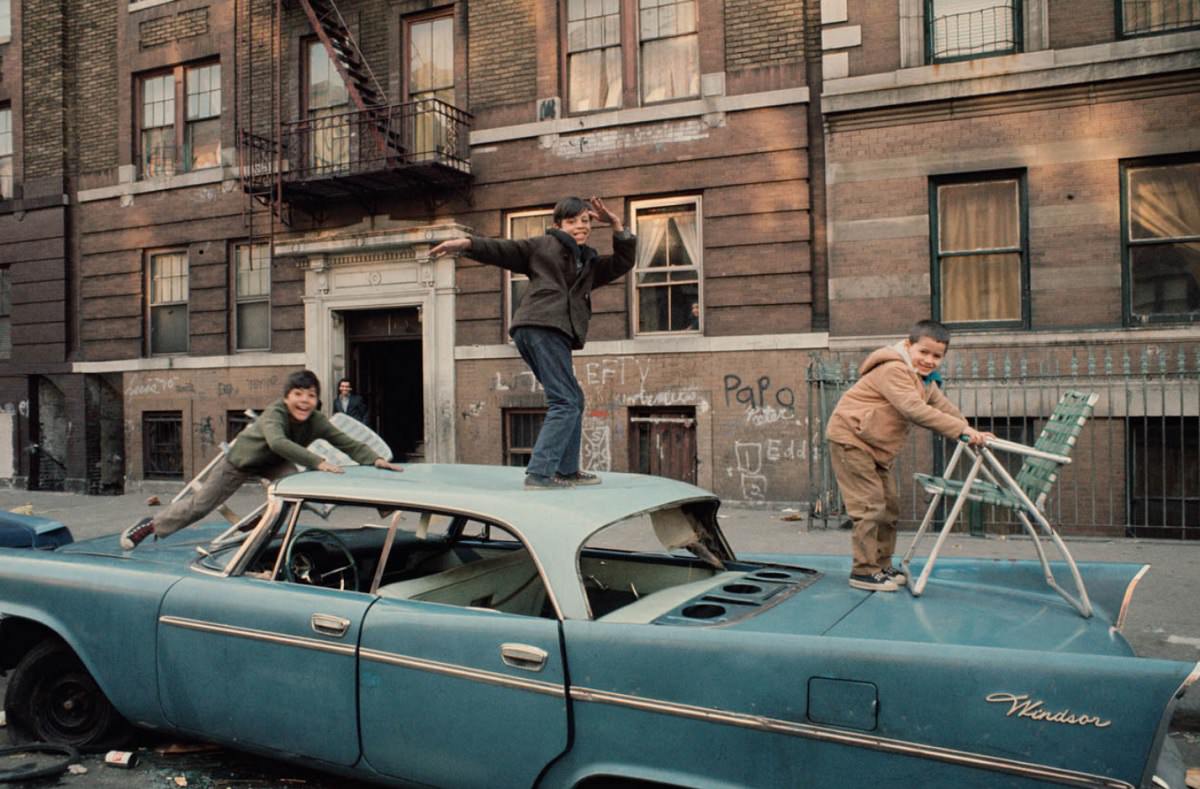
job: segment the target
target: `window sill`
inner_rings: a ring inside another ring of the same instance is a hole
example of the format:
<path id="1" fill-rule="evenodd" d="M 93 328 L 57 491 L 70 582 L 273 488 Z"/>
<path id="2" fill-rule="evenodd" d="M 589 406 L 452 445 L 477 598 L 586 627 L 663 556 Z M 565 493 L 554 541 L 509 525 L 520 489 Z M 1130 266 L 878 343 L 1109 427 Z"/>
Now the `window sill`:
<path id="1" fill-rule="evenodd" d="M 129 13 L 134 13 L 173 2 L 177 2 L 177 0 L 132 0 L 127 9 Z"/>
<path id="2" fill-rule="evenodd" d="M 829 344 L 829 334 L 821 332 L 769 335 L 745 335 L 714 337 L 691 332 L 625 340 L 593 341 L 588 343 L 585 349 L 572 353 L 577 357 L 753 351 L 800 350 L 824 350 Z M 512 344 L 459 346 L 454 349 L 456 361 L 503 358 L 521 358 Z"/>
<path id="3" fill-rule="evenodd" d="M 1200 30 L 1121 40 L 1095 45 L 988 57 L 829 80 L 823 84 L 822 103 L 825 114 L 871 109 L 921 102 L 938 101 L 1141 76 L 1148 72 L 1165 73 L 1195 68 L 1195 50 L 1200 43 Z"/>
<path id="4" fill-rule="evenodd" d="M 235 167 L 222 166 L 202 169 L 163 178 L 140 180 L 128 180 L 116 185 L 80 191 L 77 197 L 79 203 L 123 197 L 129 195 L 143 194 L 182 188 L 213 184 L 237 180 L 237 171 Z"/>

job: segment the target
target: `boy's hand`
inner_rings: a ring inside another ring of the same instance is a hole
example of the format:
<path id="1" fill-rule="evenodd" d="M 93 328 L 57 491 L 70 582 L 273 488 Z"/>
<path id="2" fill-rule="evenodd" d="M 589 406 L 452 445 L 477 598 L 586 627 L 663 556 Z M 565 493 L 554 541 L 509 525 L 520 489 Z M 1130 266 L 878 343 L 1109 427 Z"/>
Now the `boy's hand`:
<path id="1" fill-rule="evenodd" d="M 340 474 L 344 473 L 344 469 L 340 466 L 323 460 L 318 466 L 317 470 L 331 473 Z"/>
<path id="2" fill-rule="evenodd" d="M 435 259 L 447 255 L 457 256 L 469 249 L 471 243 L 470 239 L 452 239 L 443 242 L 434 247 L 429 253 L 430 259 Z"/>
<path id="3" fill-rule="evenodd" d="M 590 212 L 593 219 L 610 225 L 614 232 L 623 232 L 623 223 L 620 217 L 607 208 L 599 197 L 593 196 L 589 199 L 590 207 Z"/>
<path id="4" fill-rule="evenodd" d="M 984 431 L 978 431 L 969 427 L 964 431 L 964 435 L 968 438 L 968 443 L 972 446 L 983 446 L 988 442 L 997 438 L 993 433 Z"/>
<path id="5" fill-rule="evenodd" d="M 402 472 L 404 470 L 399 463 L 392 463 L 381 457 L 374 460 L 373 465 L 377 468 L 398 472 Z"/>

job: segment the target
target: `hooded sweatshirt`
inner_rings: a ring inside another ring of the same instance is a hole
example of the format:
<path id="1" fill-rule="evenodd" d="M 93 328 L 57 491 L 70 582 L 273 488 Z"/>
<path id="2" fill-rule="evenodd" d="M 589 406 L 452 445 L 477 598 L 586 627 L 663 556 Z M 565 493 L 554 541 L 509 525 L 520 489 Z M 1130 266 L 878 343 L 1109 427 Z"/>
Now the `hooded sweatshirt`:
<path id="1" fill-rule="evenodd" d="M 968 423 L 956 407 L 944 396 L 936 380 L 924 380 L 915 369 L 902 341 L 896 345 L 878 349 L 870 354 L 859 367 L 859 380 L 841 397 L 830 418 L 826 434 L 826 440 L 866 450 L 881 465 L 890 466 L 905 443 L 911 422 L 951 438 L 957 438 L 967 429 Z"/>

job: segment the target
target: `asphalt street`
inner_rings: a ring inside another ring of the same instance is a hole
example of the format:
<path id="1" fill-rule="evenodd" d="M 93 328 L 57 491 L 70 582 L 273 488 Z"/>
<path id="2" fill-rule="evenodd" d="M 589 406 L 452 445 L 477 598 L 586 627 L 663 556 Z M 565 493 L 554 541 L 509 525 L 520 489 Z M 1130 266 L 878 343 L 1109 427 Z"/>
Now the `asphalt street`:
<path id="1" fill-rule="evenodd" d="M 1200 661 L 1200 615 L 1195 602 L 1200 599 L 1200 543 L 1181 543 L 1172 541 L 1090 538 L 1069 540 L 1071 552 L 1079 561 L 1119 561 L 1151 564 L 1152 569 L 1137 587 L 1123 632 L 1139 655 L 1184 661 Z M 139 766 L 131 770 L 107 767 L 99 756 L 87 756 L 81 763 L 89 772 L 27 786 L 100 787 L 211 787 L 236 789 L 285 786 L 324 789 L 347 786 L 345 782 L 290 765 L 224 751 L 181 754 L 158 753 L 168 743 L 146 740 L 141 745 Z M 68 525 L 77 540 L 112 533 L 150 511 L 145 505 L 146 492 L 112 497 L 90 497 L 56 493 L 0 490 L 0 509 L 9 510 L 30 504 L 35 515 L 56 519 Z M 849 532 L 806 528 L 804 523 L 784 520 L 780 511 L 772 509 L 753 510 L 725 507 L 721 513 L 721 525 L 736 552 L 844 553 L 849 549 Z M 1034 558 L 1033 547 L 1027 539 L 982 538 L 955 535 L 946 544 L 943 555 L 1018 558 Z M 1178 744 L 1189 767 L 1200 767 L 1200 691 L 1198 687 L 1178 708 L 1171 737 Z M 261 500 L 261 490 L 247 487 L 229 501 L 234 511 L 245 514 Z M 901 534 L 900 546 L 906 548 L 909 536 Z M 11 768 L 0 758 L 0 771 Z M 6 682 L 0 677 L 0 695 Z"/>

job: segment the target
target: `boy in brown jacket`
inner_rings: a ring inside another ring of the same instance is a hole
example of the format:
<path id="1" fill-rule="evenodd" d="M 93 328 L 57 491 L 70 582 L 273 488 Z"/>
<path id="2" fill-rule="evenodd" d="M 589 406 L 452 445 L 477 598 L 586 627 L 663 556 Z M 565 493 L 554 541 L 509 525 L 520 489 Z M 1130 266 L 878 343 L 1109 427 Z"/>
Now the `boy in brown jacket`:
<path id="1" fill-rule="evenodd" d="M 911 422 L 951 438 L 967 437 L 972 445 L 980 445 L 996 436 L 972 429 L 957 408 L 941 393 L 937 371 L 949 346 L 950 332 L 944 325 L 931 319 L 916 322 L 905 341 L 872 352 L 859 368 L 859 379 L 840 399 L 831 416 L 826 433 L 831 462 L 848 513 L 853 521 L 852 548 L 853 562 L 849 583 L 852 587 L 872 591 L 895 591 L 907 582 L 903 573 L 892 565 L 899 507 L 896 483 L 890 471 L 896 456 L 904 445 Z"/>

